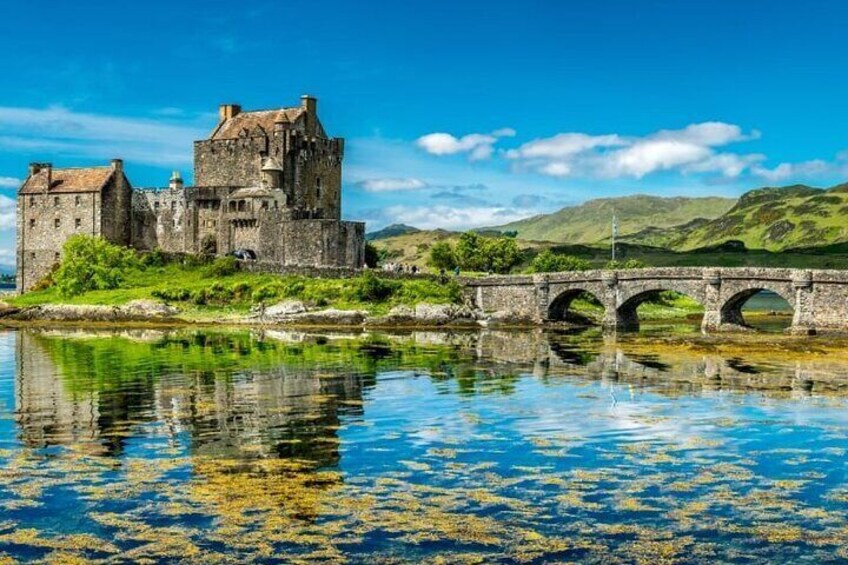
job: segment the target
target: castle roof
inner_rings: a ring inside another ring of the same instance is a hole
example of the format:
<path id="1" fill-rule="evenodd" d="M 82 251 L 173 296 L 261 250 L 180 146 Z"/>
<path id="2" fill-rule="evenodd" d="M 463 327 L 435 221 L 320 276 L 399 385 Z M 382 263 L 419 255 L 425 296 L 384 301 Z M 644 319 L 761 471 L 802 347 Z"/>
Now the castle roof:
<path id="1" fill-rule="evenodd" d="M 108 182 L 115 171 L 112 166 L 99 166 L 97 167 L 73 168 L 53 168 L 50 172 L 49 176 L 51 180 L 49 188 L 47 184 L 48 178 L 48 169 L 43 169 L 27 178 L 21 188 L 20 194 L 39 194 L 47 191 L 54 193 L 99 192 Z"/>
<path id="2" fill-rule="evenodd" d="M 211 139 L 235 139 L 241 137 L 243 130 L 252 133 L 259 126 L 270 134 L 273 130 L 275 123 L 287 121 L 293 123 L 306 111 L 303 107 L 292 107 L 271 110 L 247 111 L 241 112 L 221 123 L 212 134 Z"/>

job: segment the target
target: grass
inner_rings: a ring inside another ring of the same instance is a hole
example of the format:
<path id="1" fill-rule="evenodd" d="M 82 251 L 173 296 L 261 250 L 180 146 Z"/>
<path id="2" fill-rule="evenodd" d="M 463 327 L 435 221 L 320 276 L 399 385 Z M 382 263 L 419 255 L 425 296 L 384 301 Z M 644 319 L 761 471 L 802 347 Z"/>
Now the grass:
<path id="1" fill-rule="evenodd" d="M 21 307 L 49 304 L 98 305 L 121 305 L 134 300 L 147 299 L 161 301 L 178 306 L 188 319 L 244 314 L 259 303 L 269 305 L 286 299 L 299 300 L 316 307 L 365 310 L 372 314 L 384 314 L 395 305 L 413 305 L 419 303 L 455 303 L 460 301 L 460 288 L 452 281 L 444 284 L 428 279 L 386 279 L 368 273 L 349 279 L 282 276 L 239 271 L 225 276 L 209 276 L 207 267 L 172 263 L 164 266 L 133 269 L 129 271 L 120 287 L 115 289 L 90 291 L 76 296 L 64 296 L 54 287 L 32 292 L 6 300 L 10 305 Z"/>

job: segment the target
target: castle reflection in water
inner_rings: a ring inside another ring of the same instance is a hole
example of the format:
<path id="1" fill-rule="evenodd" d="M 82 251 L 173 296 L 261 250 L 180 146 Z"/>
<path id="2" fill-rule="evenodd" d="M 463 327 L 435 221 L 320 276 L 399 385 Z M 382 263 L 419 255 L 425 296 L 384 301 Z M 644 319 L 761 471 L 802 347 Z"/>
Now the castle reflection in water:
<path id="1" fill-rule="evenodd" d="M 332 467 L 340 462 L 338 430 L 342 422 L 360 418 L 370 388 L 377 386 L 381 363 L 436 379 L 457 379 L 460 393 L 485 394 L 487 389 L 479 383 L 518 374 L 544 379 L 560 377 L 585 379 L 651 389 L 670 396 L 745 391 L 777 396 L 846 395 L 848 379 L 838 367 L 818 360 L 775 363 L 744 360 L 726 354 L 670 347 L 644 353 L 639 345 L 600 337 L 544 333 L 540 331 L 463 333 L 423 332 L 381 336 L 379 341 L 354 335 L 327 336 L 285 332 L 243 332 L 239 334 L 141 330 L 116 333 L 75 330 L 16 332 L 15 420 L 21 441 L 30 447 L 70 446 L 92 455 L 121 456 L 135 426 L 161 426 L 173 440 L 188 441 L 193 455 L 235 458 L 292 458 Z"/>

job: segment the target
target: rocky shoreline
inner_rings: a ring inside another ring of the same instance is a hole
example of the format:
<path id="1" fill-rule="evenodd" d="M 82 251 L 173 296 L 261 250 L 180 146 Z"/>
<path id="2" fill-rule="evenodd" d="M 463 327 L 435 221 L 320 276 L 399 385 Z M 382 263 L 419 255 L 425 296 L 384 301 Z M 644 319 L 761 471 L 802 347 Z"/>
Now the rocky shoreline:
<path id="1" fill-rule="evenodd" d="M 531 326 L 535 324 L 532 320 L 506 312 L 485 313 L 463 305 L 443 304 L 419 304 L 414 307 L 406 306 L 395 306 L 386 315 L 375 316 L 364 310 L 319 309 L 311 308 L 299 301 L 286 301 L 266 307 L 257 307 L 247 314 L 232 317 L 201 319 L 190 319 L 182 316 L 180 310 L 174 306 L 151 300 L 137 300 L 118 306 L 50 304 L 19 308 L 0 302 L 0 324 L 14 325 L 43 322 L 139 323 L 172 324 L 215 324 L 271 326 L 376 327 L 431 327 L 474 328 L 502 326 Z"/>

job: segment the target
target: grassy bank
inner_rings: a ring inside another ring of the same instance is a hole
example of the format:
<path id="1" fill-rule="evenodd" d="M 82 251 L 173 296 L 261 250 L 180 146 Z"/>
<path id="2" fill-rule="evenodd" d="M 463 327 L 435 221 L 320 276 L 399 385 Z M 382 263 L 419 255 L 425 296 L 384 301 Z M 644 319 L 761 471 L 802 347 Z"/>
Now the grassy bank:
<path id="1" fill-rule="evenodd" d="M 220 267 L 220 263 L 204 265 L 170 263 L 160 266 L 139 267 L 127 270 L 117 288 L 106 290 L 94 290 L 71 296 L 62 293 L 55 285 L 6 300 L 12 306 L 22 307 L 46 304 L 105 305 L 122 305 L 134 300 L 147 299 L 168 303 L 178 307 L 185 317 L 192 319 L 213 318 L 229 315 L 242 315 L 261 303 L 267 305 L 286 300 L 300 300 L 312 307 L 364 310 L 377 315 L 387 313 L 393 306 L 423 303 L 445 304 L 460 302 L 460 288 L 452 281 L 442 283 L 428 279 L 387 279 L 368 273 L 352 278 L 313 278 L 254 273 Z"/>

